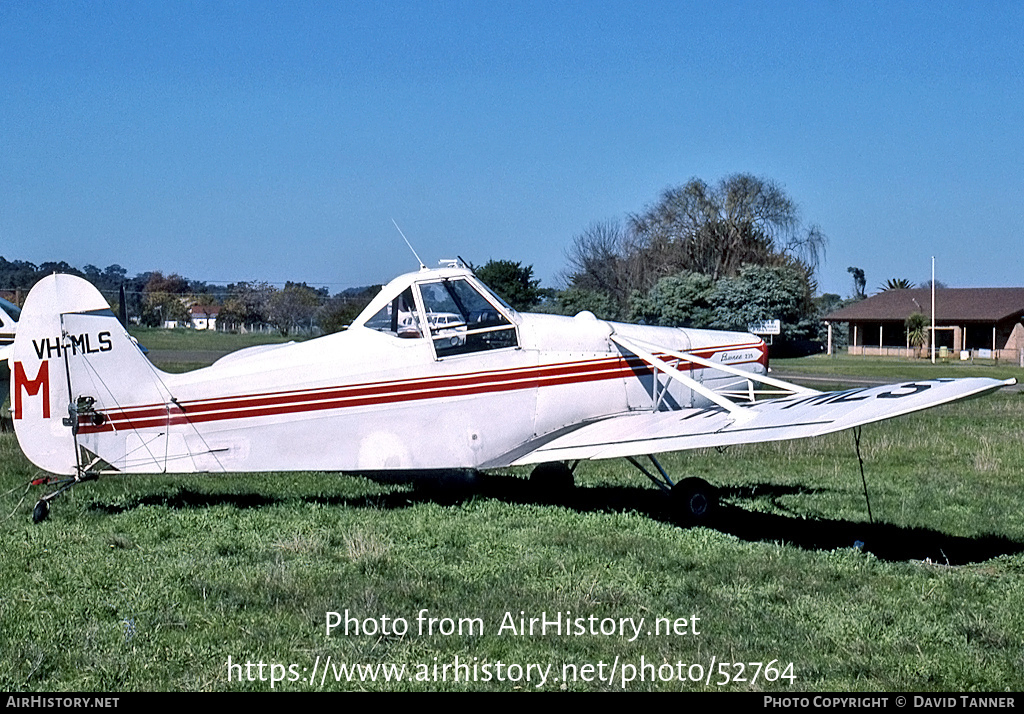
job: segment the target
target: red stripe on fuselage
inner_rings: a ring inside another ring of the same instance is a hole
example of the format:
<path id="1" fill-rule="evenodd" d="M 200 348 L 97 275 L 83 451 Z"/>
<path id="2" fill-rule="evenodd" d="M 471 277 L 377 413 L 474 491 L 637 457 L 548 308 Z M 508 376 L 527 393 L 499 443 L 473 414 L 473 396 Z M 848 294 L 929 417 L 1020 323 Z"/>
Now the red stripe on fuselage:
<path id="1" fill-rule="evenodd" d="M 280 415 L 431 399 L 457 397 L 624 378 L 650 374 L 651 368 L 639 358 L 616 355 L 587 361 L 517 368 L 488 372 L 365 383 L 348 386 L 223 397 L 167 404 L 153 404 L 104 412 L 107 421 L 97 426 L 85 416 L 81 417 L 80 432 L 85 434 L 119 430 L 154 428 L 174 425 Z M 754 345 L 739 345 L 703 349 L 693 353 L 701 356 L 701 352 L 713 354 Z"/>

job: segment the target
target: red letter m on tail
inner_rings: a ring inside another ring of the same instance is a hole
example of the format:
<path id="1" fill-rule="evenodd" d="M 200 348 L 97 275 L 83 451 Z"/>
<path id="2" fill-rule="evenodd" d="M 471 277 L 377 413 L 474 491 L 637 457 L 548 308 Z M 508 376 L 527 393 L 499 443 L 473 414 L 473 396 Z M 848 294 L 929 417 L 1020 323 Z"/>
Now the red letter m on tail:
<path id="1" fill-rule="evenodd" d="M 42 389 L 42 398 L 43 418 L 50 419 L 50 406 L 48 382 L 48 361 L 42 361 L 36 377 L 32 380 L 27 379 L 22 362 L 14 362 L 14 392 L 13 396 L 14 406 L 14 419 L 22 419 L 22 391 L 23 387 L 27 396 L 36 396 Z"/>

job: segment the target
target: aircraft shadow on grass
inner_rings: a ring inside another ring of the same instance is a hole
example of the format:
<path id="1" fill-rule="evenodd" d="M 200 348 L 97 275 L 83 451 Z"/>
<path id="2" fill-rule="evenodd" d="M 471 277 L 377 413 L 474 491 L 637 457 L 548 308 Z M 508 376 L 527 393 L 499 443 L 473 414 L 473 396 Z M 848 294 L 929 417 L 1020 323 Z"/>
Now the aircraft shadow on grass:
<path id="1" fill-rule="evenodd" d="M 781 543 L 807 550 L 859 549 L 885 561 L 928 561 L 941 565 L 960 565 L 983 562 L 999 556 L 1024 553 L 1024 544 L 999 535 L 969 537 L 957 536 L 926 528 L 897 526 L 890 523 L 806 518 L 796 514 L 774 514 L 751 511 L 724 501 L 707 520 L 698 524 L 749 542 Z M 413 489 L 358 497 L 308 495 L 298 497 L 302 502 L 357 508 L 400 509 L 423 503 L 454 505 L 482 498 L 514 504 L 537 504 L 563 507 L 580 512 L 635 512 L 655 520 L 685 527 L 693 526 L 673 509 L 671 500 L 658 490 L 640 486 L 599 486 L 550 491 L 515 476 L 478 474 L 470 478 L 456 478 L 443 482 L 418 481 Z M 292 501 L 287 497 L 275 497 L 254 493 L 213 493 L 184 488 L 169 494 L 150 495 L 118 504 L 93 503 L 92 509 L 114 514 L 147 504 L 179 509 L 202 508 L 224 505 L 242 509 L 258 508 Z M 718 489 L 722 498 L 734 502 L 755 497 L 766 498 L 779 507 L 778 499 L 789 495 L 821 493 L 821 489 L 766 484 Z"/>

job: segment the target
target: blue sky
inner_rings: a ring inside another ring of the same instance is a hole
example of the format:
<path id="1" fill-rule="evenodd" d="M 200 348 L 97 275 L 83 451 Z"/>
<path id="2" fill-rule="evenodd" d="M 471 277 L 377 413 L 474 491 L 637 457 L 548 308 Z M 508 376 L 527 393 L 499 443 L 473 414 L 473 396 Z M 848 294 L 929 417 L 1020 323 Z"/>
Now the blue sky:
<path id="1" fill-rule="evenodd" d="M 665 189 L 696 176 L 710 182 L 740 171 L 775 180 L 800 205 L 804 222 L 819 224 L 831 242 L 819 276 L 823 291 L 851 293 L 850 265 L 866 270 L 869 291 L 893 276 L 925 281 L 935 254 L 938 279 L 952 286 L 1024 286 L 1024 3 L 860 2 L 731 2 L 725 3 L 485 2 L 2 2 L 0 7 L 0 254 L 9 259 L 123 266 L 133 273 L 159 269 L 213 282 L 300 280 L 332 289 L 385 281 L 417 266 L 391 222 L 395 219 L 426 262 L 459 254 L 477 265 L 495 257 L 531 264 L 544 285 L 556 285 L 571 239 L 592 223 L 641 211 Z"/>

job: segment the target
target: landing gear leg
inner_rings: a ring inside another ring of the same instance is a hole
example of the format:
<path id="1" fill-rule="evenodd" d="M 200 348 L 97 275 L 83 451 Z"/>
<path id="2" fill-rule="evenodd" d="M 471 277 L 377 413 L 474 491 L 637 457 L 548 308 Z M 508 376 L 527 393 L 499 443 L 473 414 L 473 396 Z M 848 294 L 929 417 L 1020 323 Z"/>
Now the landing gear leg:
<path id="1" fill-rule="evenodd" d="M 677 513 L 688 522 L 699 523 L 708 521 L 717 509 L 718 495 L 716 488 L 702 479 L 695 477 L 689 477 L 677 483 L 673 482 L 665 470 L 653 455 L 647 456 L 658 472 L 656 476 L 634 457 L 626 457 L 629 462 L 648 477 L 653 483 L 669 495 Z"/>
<path id="2" fill-rule="evenodd" d="M 98 473 L 85 473 L 71 478 L 63 479 L 50 478 L 33 481 L 33 485 L 60 485 L 57 489 L 39 499 L 33 509 L 33 523 L 40 523 L 48 518 L 50 511 L 50 501 L 56 498 L 77 484 L 86 481 L 98 479 Z"/>

